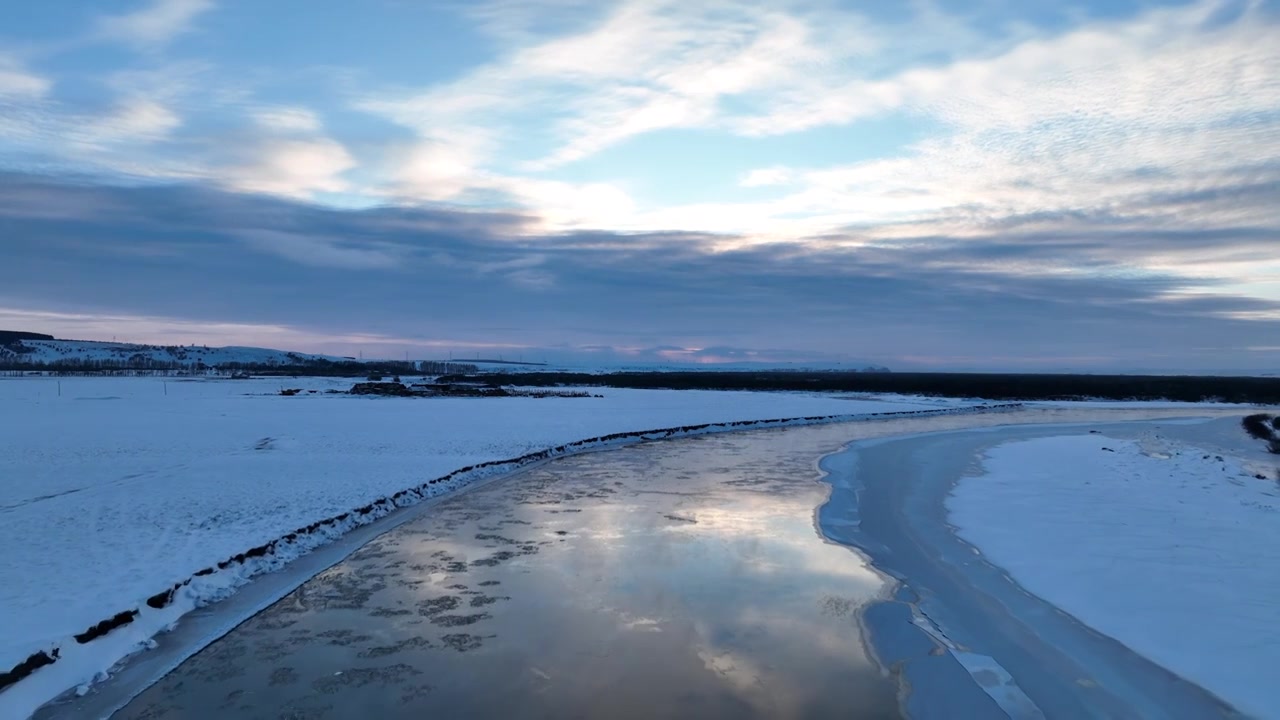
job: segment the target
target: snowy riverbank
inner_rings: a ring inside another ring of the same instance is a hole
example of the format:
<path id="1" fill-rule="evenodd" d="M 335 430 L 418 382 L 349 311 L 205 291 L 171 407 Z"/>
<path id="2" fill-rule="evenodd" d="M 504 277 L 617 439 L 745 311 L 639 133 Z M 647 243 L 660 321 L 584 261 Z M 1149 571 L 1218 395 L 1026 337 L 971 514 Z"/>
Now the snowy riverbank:
<path id="1" fill-rule="evenodd" d="M 0 380 L 5 431 L 0 439 L 6 470 L 0 490 L 0 541 L 7 549 L 0 562 L 0 673 L 28 665 L 23 679 L 0 691 L 0 715 L 21 717 L 65 689 L 90 682 L 194 607 L 225 597 L 258 573 L 274 570 L 313 547 L 408 504 L 510 468 L 476 466 L 617 433 L 740 421 L 934 410 L 937 404 L 903 399 L 891 402 L 779 393 L 603 390 L 604 398 L 372 399 L 333 395 L 273 396 L 281 381 L 179 381 L 154 378 L 17 378 Z M 322 390 L 349 386 L 342 380 L 285 380 L 288 386 Z M 604 446 L 608 439 L 563 451 Z"/>
<path id="2" fill-rule="evenodd" d="M 1259 444 L 1245 437 L 1235 417 L 1213 423 L 1150 429 L 1137 434 L 1105 428 L 1099 433 L 1035 438 L 1002 443 L 986 451 L 982 474 L 961 479 L 947 505 L 959 534 L 1028 590 L 1162 666 L 1210 690 L 1253 717 L 1280 718 L 1280 686 L 1273 681 L 1280 656 L 1280 457 L 1263 455 Z"/>
<path id="3" fill-rule="evenodd" d="M 1268 459 L 1238 428 L 1242 410 L 1210 409 L 1169 413 L 1137 409 L 1060 410 L 1055 425 L 1020 425 L 1033 411 L 1011 415 L 1003 426 L 860 442 L 822 461 L 833 495 L 819 511 L 820 527 L 828 538 L 864 549 L 876 567 L 899 581 L 893 596 L 869 608 L 864 619 L 881 662 L 898 667 L 910 689 L 907 709 L 917 716 L 946 716 L 957 689 L 956 664 L 1011 717 L 1236 717 L 1233 706 L 1251 715 L 1276 718 L 1279 707 L 1269 672 L 1280 660 L 1273 628 L 1280 627 L 1274 573 L 1280 529 L 1275 522 L 1277 483 L 1254 477 Z"/>

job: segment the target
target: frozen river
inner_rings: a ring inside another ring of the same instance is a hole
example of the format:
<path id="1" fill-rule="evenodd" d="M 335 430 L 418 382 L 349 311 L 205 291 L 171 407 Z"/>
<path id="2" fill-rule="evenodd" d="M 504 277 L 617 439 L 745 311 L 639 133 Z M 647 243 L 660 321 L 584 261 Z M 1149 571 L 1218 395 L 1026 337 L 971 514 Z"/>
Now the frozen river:
<path id="1" fill-rule="evenodd" d="M 841 466 L 839 450 L 851 441 L 1007 425 L 1138 420 L 1148 418 L 1229 413 L 1221 410 L 1033 409 L 1015 413 L 876 421 L 741 433 L 652 443 L 554 461 L 436 503 L 304 584 L 186 661 L 119 711 L 118 718 L 331 717 L 673 717 L 864 718 L 899 717 L 906 708 L 916 717 L 1031 717 L 1094 709 L 1098 678 L 1111 685 L 1137 678 L 1130 705 L 1101 705 L 1106 711 L 1144 708 L 1149 678 L 1180 707 L 1230 714 L 1220 702 L 1112 642 L 1105 676 L 1001 666 L 986 654 L 960 652 L 921 628 L 909 573 L 920 572 L 926 593 L 957 577 L 937 572 L 937 558 L 910 556 L 915 537 L 894 537 L 892 488 L 927 470 L 908 449 L 888 446 L 874 461 L 881 494 L 859 503 L 854 468 Z M 990 607 L 969 608 L 965 588 L 956 585 L 957 604 L 935 598 L 930 610 L 953 615 L 980 646 L 992 630 L 1029 660 L 1073 658 L 1073 642 L 1097 634 L 1060 617 L 1041 648 L 1025 649 L 1017 634 L 1039 628 L 1035 606 L 1015 625 Z M 113 679 L 84 698 L 46 708 L 38 717 L 84 717 L 107 711 L 131 690 Z M 1004 679 L 1009 671 L 1033 679 L 1031 688 Z M 870 534 L 860 534 L 872 507 L 879 513 Z M 907 568 L 907 587 L 891 579 Z M 834 473 L 823 483 L 819 461 Z M 899 547 L 871 547 L 889 538 Z M 849 546 L 871 546 L 869 556 Z"/>

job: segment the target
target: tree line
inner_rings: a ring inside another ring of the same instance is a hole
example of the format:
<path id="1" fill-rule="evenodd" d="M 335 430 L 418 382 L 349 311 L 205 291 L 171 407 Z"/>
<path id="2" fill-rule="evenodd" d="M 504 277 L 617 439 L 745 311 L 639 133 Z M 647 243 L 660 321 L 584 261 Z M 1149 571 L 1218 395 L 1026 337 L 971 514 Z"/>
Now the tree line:
<path id="1" fill-rule="evenodd" d="M 544 387 L 562 385 L 649 389 L 686 389 L 895 393 L 949 397 L 978 398 L 1003 401 L 1104 399 L 1123 400 L 1215 401 L 1237 403 L 1280 404 L 1280 377 L 1255 377 L 957 373 L 881 373 L 832 371 L 698 371 L 694 372 L 623 372 L 600 374 L 572 373 L 504 373 L 502 382 L 523 386 Z M 493 377 L 462 374 L 441 378 L 442 382 L 474 381 Z"/>

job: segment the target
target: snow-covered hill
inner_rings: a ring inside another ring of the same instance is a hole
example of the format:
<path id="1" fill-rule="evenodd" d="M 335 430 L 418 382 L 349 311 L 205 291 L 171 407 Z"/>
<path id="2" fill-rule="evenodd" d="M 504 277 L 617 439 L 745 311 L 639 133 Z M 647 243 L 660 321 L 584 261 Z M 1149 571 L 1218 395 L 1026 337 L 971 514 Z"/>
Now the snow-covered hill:
<path id="1" fill-rule="evenodd" d="M 340 361 L 345 358 L 289 352 L 271 349 L 247 347 L 166 346 L 70 340 L 37 340 L 25 339 L 0 346 L 0 361 L 19 362 L 51 365 L 88 363 L 102 361 L 135 365 L 166 364 L 174 363 L 185 367 L 215 367 L 235 363 L 261 365 L 295 365 L 318 361 Z"/>
<path id="2" fill-rule="evenodd" d="M 271 366 L 326 366 L 330 363 L 352 363 L 356 358 L 302 353 L 273 349 L 241 346 L 213 347 L 198 345 L 162 345 L 58 339 L 40 334 L 0 330 L 0 369 L 19 370 L 38 369 L 42 366 L 97 370 L 122 369 L 168 371 L 198 371 L 204 369 L 248 369 L 261 372 Z M 728 352 L 714 361 L 670 359 L 645 350 L 637 357 L 624 357 L 612 352 L 591 352 L 575 355 L 561 351 L 559 356 L 549 358 L 531 351 L 530 357 L 538 357 L 541 361 L 526 363 L 502 359 L 462 358 L 426 363 L 433 365 L 454 365 L 452 369 L 440 367 L 429 372 L 569 372 L 598 374 L 620 372 L 776 371 L 782 370 L 803 371 L 889 372 L 887 368 L 861 361 L 833 362 L 764 361 L 733 359 Z M 377 364 L 393 363 L 397 361 L 383 359 L 368 361 Z"/>

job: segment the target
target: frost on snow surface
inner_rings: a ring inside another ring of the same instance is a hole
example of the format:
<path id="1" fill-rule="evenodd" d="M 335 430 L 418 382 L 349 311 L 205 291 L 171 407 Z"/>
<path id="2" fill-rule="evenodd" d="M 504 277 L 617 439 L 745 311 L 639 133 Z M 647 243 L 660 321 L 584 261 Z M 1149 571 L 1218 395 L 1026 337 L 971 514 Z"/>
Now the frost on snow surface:
<path id="1" fill-rule="evenodd" d="M 1150 438 L 1140 442 L 1092 434 L 1021 440 L 997 446 L 987 453 L 984 475 L 962 479 L 948 501 L 950 517 L 960 536 L 978 548 L 991 563 L 1004 567 L 1021 586 L 1162 666 L 1198 684 L 1252 716 L 1280 719 L 1280 683 L 1275 682 L 1280 664 L 1280 488 L 1273 476 L 1258 480 L 1256 470 L 1235 459 L 1187 445 Z"/>
<path id="2" fill-rule="evenodd" d="M 0 717 L 23 716 L 64 689 L 89 681 L 190 609 L 234 591 L 252 573 L 270 569 L 350 528 L 340 523 L 266 558 L 193 578 L 201 570 L 323 519 L 334 517 L 467 466 L 509 458 L 594 436 L 684 425 L 758 419 L 923 410 L 931 407 L 905 399 L 888 402 L 779 393 L 626 390 L 595 390 L 604 398 L 379 399 L 322 394 L 324 390 L 350 388 L 350 381 L 325 379 L 229 381 L 146 378 L 0 378 L 0 455 L 5 459 L 0 494 L 0 645 L 0 675 L 38 653 L 59 648 L 59 661 L 0 691 Z M 139 616 L 85 645 L 73 639 L 101 621 L 136 610 Z M 172 595 L 149 607 L 146 600 L 186 580 Z M 275 396 L 282 386 L 305 390 L 297 397 Z"/>

